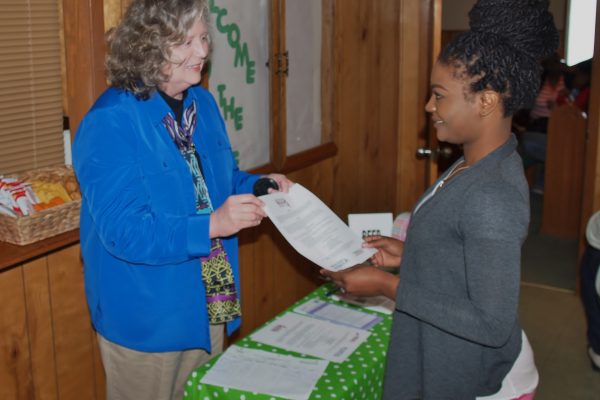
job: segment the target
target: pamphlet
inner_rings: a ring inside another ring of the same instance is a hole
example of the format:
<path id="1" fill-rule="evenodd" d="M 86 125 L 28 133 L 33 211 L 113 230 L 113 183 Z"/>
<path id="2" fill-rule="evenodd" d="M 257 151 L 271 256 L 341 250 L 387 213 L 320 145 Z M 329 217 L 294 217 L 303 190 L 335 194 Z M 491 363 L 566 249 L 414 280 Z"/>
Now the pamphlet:
<path id="1" fill-rule="evenodd" d="M 329 208 L 316 196 L 301 185 L 296 183 L 290 187 L 288 193 L 282 192 L 275 192 L 259 197 L 265 204 L 265 211 L 273 223 L 289 243 L 302 255 L 321 267 L 333 271 L 339 271 L 367 261 L 370 257 L 376 253 L 375 249 L 362 247 L 362 238 L 354 232 Z"/>

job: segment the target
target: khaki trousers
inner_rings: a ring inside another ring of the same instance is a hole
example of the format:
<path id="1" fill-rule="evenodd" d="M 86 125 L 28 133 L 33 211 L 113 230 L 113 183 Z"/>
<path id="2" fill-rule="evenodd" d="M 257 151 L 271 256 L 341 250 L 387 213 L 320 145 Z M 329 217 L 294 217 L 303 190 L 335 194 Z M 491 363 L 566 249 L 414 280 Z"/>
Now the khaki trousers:
<path id="1" fill-rule="evenodd" d="M 137 351 L 120 346 L 107 340 L 98 333 L 97 336 L 106 377 L 107 400 L 182 400 L 187 379 L 194 369 L 222 352 L 224 336 L 224 324 L 210 325 L 210 331 L 212 350 L 210 354 L 200 349 L 172 352 L 149 353 Z"/>

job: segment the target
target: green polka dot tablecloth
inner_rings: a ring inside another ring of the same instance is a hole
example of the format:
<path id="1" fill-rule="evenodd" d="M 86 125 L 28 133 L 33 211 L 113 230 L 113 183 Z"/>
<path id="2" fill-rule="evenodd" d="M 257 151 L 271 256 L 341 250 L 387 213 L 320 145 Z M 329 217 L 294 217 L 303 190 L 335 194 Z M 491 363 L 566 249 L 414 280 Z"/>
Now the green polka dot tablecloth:
<path id="1" fill-rule="evenodd" d="M 342 363 L 330 362 L 325 372 L 318 381 L 309 399 L 338 400 L 346 399 L 365 400 L 381 398 L 383 376 L 391 326 L 391 315 L 385 315 L 342 302 L 338 302 L 328 297 L 327 292 L 332 288 L 328 285 L 324 285 L 305 297 L 288 309 L 292 310 L 302 303 L 317 298 L 347 307 L 383 316 L 383 320 L 370 329 L 371 334 L 367 340 L 362 344 Z M 203 400 L 226 399 L 245 400 L 264 399 L 269 400 L 282 399 L 278 397 L 259 393 L 248 392 L 230 388 L 202 384 L 201 379 L 218 359 L 217 357 L 193 371 L 188 380 L 184 395 L 184 400 Z M 258 349 L 284 355 L 290 355 L 301 358 L 313 358 L 253 341 L 249 336 L 235 343 L 239 346 L 254 349 Z"/>

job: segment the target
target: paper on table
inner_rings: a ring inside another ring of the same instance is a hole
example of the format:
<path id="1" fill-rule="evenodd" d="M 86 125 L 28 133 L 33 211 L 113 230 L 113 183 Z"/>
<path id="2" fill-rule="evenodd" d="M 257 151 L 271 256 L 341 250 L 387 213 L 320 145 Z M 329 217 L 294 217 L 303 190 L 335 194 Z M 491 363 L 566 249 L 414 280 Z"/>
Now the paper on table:
<path id="1" fill-rule="evenodd" d="M 366 330 L 368 330 L 378 323 L 382 321 L 383 317 L 348 308 L 337 304 L 334 304 L 315 298 L 295 308 L 294 311 L 298 313 L 344 325 Z"/>
<path id="2" fill-rule="evenodd" d="M 251 336 L 252 340 L 280 348 L 337 362 L 343 362 L 361 344 L 369 337 L 370 333 L 364 330 L 341 325 L 294 313 L 288 312 L 266 325 Z"/>
<path id="3" fill-rule="evenodd" d="M 335 294 L 332 294 L 331 298 L 338 301 L 344 302 L 355 305 L 374 311 L 382 313 L 389 315 L 395 310 L 395 302 L 391 300 L 384 296 L 364 297 L 357 297 L 353 296 L 345 295 L 341 297 Z"/>
<path id="4" fill-rule="evenodd" d="M 328 361 L 311 359 L 306 359 L 271 353 L 264 351 L 244 348 L 235 345 L 228 348 L 202 378 L 200 383 L 277 396 L 289 399 L 307 399 L 328 365 Z"/>
<path id="5" fill-rule="evenodd" d="M 276 192 L 259 197 L 265 204 L 264 209 L 274 224 L 290 244 L 302 255 L 321 267 L 329 270 L 336 271 L 342 270 L 364 262 L 376 253 L 376 249 L 362 248 L 362 239 L 348 228 L 340 218 L 319 199 L 304 187 L 297 183 L 292 185 L 288 193 Z"/>

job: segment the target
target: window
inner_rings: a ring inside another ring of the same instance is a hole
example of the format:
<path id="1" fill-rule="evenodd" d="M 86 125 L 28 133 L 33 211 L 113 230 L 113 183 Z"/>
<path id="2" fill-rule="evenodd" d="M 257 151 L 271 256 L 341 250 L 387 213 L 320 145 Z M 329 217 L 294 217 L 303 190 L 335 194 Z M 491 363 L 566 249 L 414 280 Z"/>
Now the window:
<path id="1" fill-rule="evenodd" d="M 214 27 L 210 77 L 208 84 L 223 114 L 234 151 L 242 169 L 252 169 L 256 172 L 275 170 L 289 172 L 335 154 L 336 149 L 331 140 L 332 104 L 331 76 L 333 0 L 249 0 L 211 0 L 210 5 L 211 16 Z"/>
<path id="2" fill-rule="evenodd" d="M 63 139 L 62 134 L 63 122 L 59 28 L 59 9 L 57 0 L 16 0 L 0 2 L 0 90 L 2 94 L 0 101 L 0 174 L 7 174 L 52 165 L 64 163 Z"/>
<path id="3" fill-rule="evenodd" d="M 227 132 L 240 167 L 246 169 L 268 164 L 271 160 L 270 155 L 270 135 L 269 102 L 270 80 L 269 71 L 265 64 L 269 57 L 270 8 L 267 1 L 214 0 L 209 3 L 213 28 L 213 51 L 211 55 L 211 65 L 208 83 L 210 90 L 217 102 L 227 126 Z"/>

